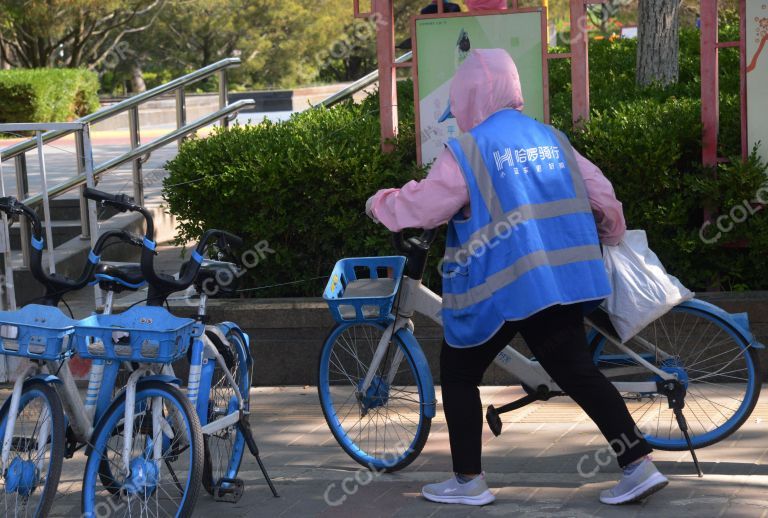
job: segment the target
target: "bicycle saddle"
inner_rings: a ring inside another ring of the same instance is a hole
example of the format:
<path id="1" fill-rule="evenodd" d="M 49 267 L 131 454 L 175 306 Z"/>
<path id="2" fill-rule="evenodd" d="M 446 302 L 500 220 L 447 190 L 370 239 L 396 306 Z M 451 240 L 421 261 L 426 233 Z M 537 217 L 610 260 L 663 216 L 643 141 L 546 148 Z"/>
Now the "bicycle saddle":
<path id="1" fill-rule="evenodd" d="M 100 263 L 97 267 L 94 277 L 99 284 L 100 288 L 118 293 L 124 290 L 130 290 L 135 291 L 142 287 L 146 284 L 142 275 L 140 265 L 133 263 L 116 264 Z"/>
<path id="2" fill-rule="evenodd" d="M 233 296 L 237 293 L 237 289 L 239 285 L 239 279 L 242 275 L 242 269 L 233 263 L 229 262 L 206 259 L 201 263 L 200 269 L 194 282 L 198 292 L 207 294 L 211 297 L 222 296 Z M 180 275 L 183 275 L 189 264 L 189 260 L 182 265 Z"/>

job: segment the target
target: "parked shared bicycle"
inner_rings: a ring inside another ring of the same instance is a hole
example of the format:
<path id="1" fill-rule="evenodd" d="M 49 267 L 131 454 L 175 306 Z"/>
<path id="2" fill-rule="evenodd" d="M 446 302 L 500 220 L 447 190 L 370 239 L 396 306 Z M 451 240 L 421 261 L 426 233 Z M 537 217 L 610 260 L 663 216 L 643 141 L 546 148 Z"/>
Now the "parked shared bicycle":
<path id="1" fill-rule="evenodd" d="M 441 298 L 422 284 L 429 250 L 437 232 L 431 230 L 407 239 L 400 233 L 393 236 L 399 256 L 341 259 L 335 266 L 323 295 L 337 324 L 325 339 L 318 364 L 318 393 L 327 424 L 339 444 L 356 462 L 375 470 L 396 471 L 409 465 L 420 453 L 426 442 L 437 405 L 432 375 L 421 345 L 414 335 L 413 316 L 418 313 L 441 325 Z M 621 393 L 650 446 L 663 450 L 690 450 L 699 473 L 694 450 L 717 443 L 736 431 L 747 419 L 757 403 L 762 382 L 757 352 L 765 347 L 752 336 L 746 313 L 731 314 L 707 302 L 695 299 L 679 304 L 626 343 L 621 343 L 604 310 L 597 308 L 585 318 L 594 360 Z M 495 364 L 520 380 L 527 396 L 501 407 L 488 406 L 486 420 L 496 436 L 503 426 L 499 415 L 538 400 L 546 400 L 563 394 L 534 358 L 527 358 L 509 344 L 495 359 Z"/>
<path id="2" fill-rule="evenodd" d="M 147 313 L 127 312 L 121 316 L 123 323 L 118 342 L 113 344 L 113 328 L 95 325 L 94 317 L 80 322 L 66 316 L 56 307 L 66 293 L 83 288 L 92 279 L 107 241 L 114 238 L 137 245 L 142 243 L 125 231 L 109 231 L 100 236 L 80 277 L 76 280 L 45 272 L 42 266 L 44 244 L 41 223 L 35 211 L 12 198 L 2 198 L 0 208 L 10 216 L 23 215 L 29 219 L 32 229 L 30 263 L 31 273 L 46 289 L 40 304 L 29 304 L 18 311 L 0 313 L 2 353 L 31 359 L 30 365 L 18 376 L 11 396 L 0 411 L 0 431 L 3 437 L 2 495 L 7 514 L 27 516 L 45 516 L 51 508 L 58 484 L 63 460 L 85 446 L 89 452 L 93 441 L 103 434 L 105 421 L 136 422 L 134 427 L 120 426 L 120 434 L 144 445 L 163 444 L 162 438 L 174 438 L 173 444 L 184 444 L 187 455 L 178 448 L 178 455 L 170 457 L 160 448 L 141 448 L 138 453 L 123 448 L 119 465 L 99 465 L 99 476 L 112 481 L 116 504 L 133 514 L 147 515 L 146 509 L 170 509 L 178 503 L 163 486 L 161 470 L 174 471 L 176 480 L 187 481 L 183 488 L 185 495 L 190 481 L 199 481 L 200 473 L 178 469 L 187 456 L 202 458 L 202 441 L 199 435 L 199 423 L 183 395 L 165 378 L 154 373 L 153 366 L 166 360 L 155 340 L 168 334 L 166 326 L 173 327 L 178 338 L 177 350 L 185 350 L 194 331 L 194 320 L 158 315 L 161 320 L 153 322 Z M 80 396 L 68 363 L 73 353 L 92 359 L 100 368 L 91 369 L 85 402 Z M 121 361 L 141 361 L 123 394 L 113 401 L 114 380 Z M 151 324 L 151 333 L 142 335 Z M 165 435 L 174 426 L 174 435 Z M 135 404 L 125 405 L 126 398 Z"/>
<path id="3" fill-rule="evenodd" d="M 141 276 L 149 285 L 146 309 L 159 309 L 173 293 L 186 290 L 194 284 L 200 298 L 195 322 L 204 328 L 204 332 L 196 336 L 184 357 L 188 362 L 187 398 L 194 407 L 200 422 L 204 447 L 202 459 L 202 485 L 217 501 L 238 501 L 243 494 L 244 482 L 237 477 L 246 447 L 254 455 L 274 496 L 278 495 L 262 462 L 248 419 L 252 364 L 248 335 L 236 324 L 230 321 L 208 325 L 206 311 L 208 295 L 204 288 L 214 283 L 220 290 L 231 290 L 232 286 L 221 285 L 221 278 L 231 279 L 237 275 L 225 276 L 221 272 L 236 273 L 237 266 L 232 263 L 204 260 L 205 250 L 216 240 L 220 249 L 242 246 L 242 239 L 230 233 L 214 229 L 206 231 L 191 255 L 191 259 L 182 265 L 177 278 L 156 271 L 154 264 L 156 245 L 154 238 L 154 223 L 151 213 L 124 195 L 114 195 L 91 189 L 85 189 L 85 197 L 121 211 L 138 212 L 145 218 L 146 226 L 140 265 Z M 86 471 L 84 501 L 87 495 L 98 496 L 99 491 L 88 485 L 93 477 L 88 475 L 92 469 L 90 460 Z M 135 266 L 114 267 L 111 276 L 129 277 Z M 162 368 L 165 375 L 175 378 L 173 367 L 168 363 Z M 105 498 L 109 498 L 108 492 L 100 491 Z M 134 276 L 129 281 L 138 280 Z"/>

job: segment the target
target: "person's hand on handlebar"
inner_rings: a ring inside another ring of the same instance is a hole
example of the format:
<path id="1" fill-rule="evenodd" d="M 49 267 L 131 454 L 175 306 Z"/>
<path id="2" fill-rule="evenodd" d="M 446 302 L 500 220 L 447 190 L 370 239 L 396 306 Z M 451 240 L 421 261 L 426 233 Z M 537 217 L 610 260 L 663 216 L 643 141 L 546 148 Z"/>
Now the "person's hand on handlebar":
<path id="1" fill-rule="evenodd" d="M 375 223 L 378 224 L 380 223 L 373 213 L 372 209 L 375 196 L 375 195 L 369 198 L 366 203 L 365 208 L 365 212 L 368 217 Z"/>

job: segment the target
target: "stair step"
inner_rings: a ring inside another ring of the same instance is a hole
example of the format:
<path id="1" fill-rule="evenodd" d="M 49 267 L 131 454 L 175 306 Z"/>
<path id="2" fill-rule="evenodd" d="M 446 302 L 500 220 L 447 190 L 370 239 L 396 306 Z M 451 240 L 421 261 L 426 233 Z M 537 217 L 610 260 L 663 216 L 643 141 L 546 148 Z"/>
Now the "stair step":
<path id="1" fill-rule="evenodd" d="M 51 226 L 53 242 L 55 248 L 81 234 L 81 226 L 79 220 L 66 220 L 64 221 L 53 221 Z M 17 223 L 9 229 L 10 241 L 12 249 L 19 249 L 21 245 L 20 232 L 20 228 Z M 43 235 L 46 236 L 46 225 L 43 225 Z"/>
<path id="2" fill-rule="evenodd" d="M 58 198 L 50 200 L 51 215 L 51 219 L 55 221 L 62 220 L 80 220 L 80 209 L 79 198 L 75 197 L 68 197 L 66 198 Z M 98 221 L 103 221 L 112 217 L 119 212 L 115 209 L 110 207 L 97 208 Z M 38 206 L 37 210 L 41 218 L 43 217 L 42 206 Z"/>

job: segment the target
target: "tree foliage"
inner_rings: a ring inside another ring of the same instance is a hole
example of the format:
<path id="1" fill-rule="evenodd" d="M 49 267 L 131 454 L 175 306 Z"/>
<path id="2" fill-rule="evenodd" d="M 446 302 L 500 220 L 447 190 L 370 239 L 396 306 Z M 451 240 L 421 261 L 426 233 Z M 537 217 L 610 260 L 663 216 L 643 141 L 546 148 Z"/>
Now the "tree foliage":
<path id="1" fill-rule="evenodd" d="M 41 68 L 57 66 L 94 68 L 103 62 L 129 34 L 145 31 L 151 25 L 161 10 L 165 0 L 3 0 L 0 4 L 0 61 L 14 67 L 29 68 Z"/>

